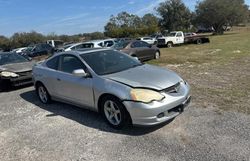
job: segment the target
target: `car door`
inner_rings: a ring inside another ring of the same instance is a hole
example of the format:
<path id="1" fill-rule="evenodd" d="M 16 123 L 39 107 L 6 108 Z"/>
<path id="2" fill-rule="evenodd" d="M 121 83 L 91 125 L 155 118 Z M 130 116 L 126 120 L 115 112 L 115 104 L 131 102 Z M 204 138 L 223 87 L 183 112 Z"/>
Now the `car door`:
<path id="1" fill-rule="evenodd" d="M 80 69 L 84 69 L 87 73 L 88 72 L 86 67 L 83 63 L 78 57 L 71 55 L 62 55 L 61 57 L 60 55 L 59 65 L 59 69 L 57 77 L 56 92 L 59 97 L 67 101 L 80 105 L 87 107 L 92 107 L 94 106 L 94 102 L 92 84 L 92 78 L 88 77 L 89 78 L 79 77 L 78 77 L 72 74 L 74 70 Z"/>
<path id="2" fill-rule="evenodd" d="M 144 48 L 141 47 L 141 45 L 140 41 L 135 41 L 131 44 L 130 49 L 131 47 L 130 51 L 131 50 L 130 52 L 132 52 L 129 54 L 133 56 L 134 54 L 138 59 L 143 60 L 145 56 L 144 55 Z"/>
<path id="3" fill-rule="evenodd" d="M 140 41 L 140 45 L 143 50 L 142 49 L 143 54 L 143 58 L 144 60 L 149 59 L 150 59 L 154 56 L 155 52 L 155 49 L 151 47 L 153 46 L 143 41 Z"/>
<path id="4" fill-rule="evenodd" d="M 182 32 L 177 32 L 176 35 L 176 43 L 179 44 L 184 43 L 184 36 Z"/>
<path id="5" fill-rule="evenodd" d="M 49 92 L 52 97 L 57 97 L 57 91 L 56 87 L 58 75 L 59 58 L 59 56 L 55 56 L 57 57 L 54 57 L 50 59 L 46 62 L 46 74 L 44 74 L 44 77 L 43 82 Z"/>

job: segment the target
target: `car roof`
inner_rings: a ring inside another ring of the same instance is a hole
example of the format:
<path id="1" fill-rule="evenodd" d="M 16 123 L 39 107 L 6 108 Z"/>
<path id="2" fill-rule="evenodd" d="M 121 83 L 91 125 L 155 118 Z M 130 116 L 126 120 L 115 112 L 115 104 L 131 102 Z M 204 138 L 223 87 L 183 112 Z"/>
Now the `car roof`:
<path id="1" fill-rule="evenodd" d="M 93 40 L 85 42 L 86 43 L 95 43 L 107 41 L 115 41 L 112 39 L 105 39 L 101 40 Z"/>

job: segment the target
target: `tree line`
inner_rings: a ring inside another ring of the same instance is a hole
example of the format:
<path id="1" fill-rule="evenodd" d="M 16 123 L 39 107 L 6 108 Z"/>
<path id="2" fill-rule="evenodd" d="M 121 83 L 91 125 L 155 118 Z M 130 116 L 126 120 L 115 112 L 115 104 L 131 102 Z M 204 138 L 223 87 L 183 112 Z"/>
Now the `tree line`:
<path id="1" fill-rule="evenodd" d="M 193 32 L 200 26 L 207 28 L 213 27 L 215 34 L 223 34 L 225 27 L 236 25 L 240 23 L 250 23 L 250 13 L 249 6 L 246 5 L 244 0 L 204 0 L 198 1 L 193 12 L 184 4 L 182 0 L 166 0 L 160 4 L 155 8 L 156 14 L 148 13 L 141 17 L 137 15 L 124 12 L 119 13 L 116 16 L 112 15 L 104 28 L 104 32 L 99 32 L 79 34 L 70 36 L 68 35 L 57 35 L 53 33 L 46 35 L 41 34 L 34 31 L 30 32 L 16 33 L 10 37 L 0 36 L 0 48 L 4 50 L 8 50 L 33 44 L 44 42 L 51 39 L 60 40 L 67 42 L 76 42 L 84 40 L 101 39 L 108 37 L 114 38 L 127 37 L 136 37 L 154 34 L 160 32 L 178 30 Z"/>
<path id="2" fill-rule="evenodd" d="M 156 15 L 151 14 L 147 14 L 142 17 L 133 14 L 129 14 L 125 12 L 120 13 L 116 16 L 112 15 L 105 27 L 105 35 L 112 37 L 137 37 L 138 35 L 143 36 L 146 34 L 149 35 L 156 32 L 162 32 L 167 31 L 180 30 L 194 32 L 198 27 L 209 28 L 214 28 L 214 34 L 223 34 L 226 27 L 236 25 L 240 23 L 246 23 L 250 21 L 250 15 L 249 6 L 246 5 L 244 0 L 207 0 L 197 1 L 195 9 L 193 12 L 186 6 L 182 0 L 167 0 L 159 4 L 159 6 L 155 8 Z"/>

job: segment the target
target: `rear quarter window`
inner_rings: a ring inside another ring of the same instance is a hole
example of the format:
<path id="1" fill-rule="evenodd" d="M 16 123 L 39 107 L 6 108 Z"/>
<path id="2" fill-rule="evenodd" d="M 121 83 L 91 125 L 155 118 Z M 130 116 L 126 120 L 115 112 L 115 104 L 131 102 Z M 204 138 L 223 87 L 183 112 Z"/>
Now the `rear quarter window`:
<path id="1" fill-rule="evenodd" d="M 47 60 L 46 66 L 51 69 L 57 70 L 58 69 L 59 57 L 58 56 L 51 59 L 48 61 Z"/>

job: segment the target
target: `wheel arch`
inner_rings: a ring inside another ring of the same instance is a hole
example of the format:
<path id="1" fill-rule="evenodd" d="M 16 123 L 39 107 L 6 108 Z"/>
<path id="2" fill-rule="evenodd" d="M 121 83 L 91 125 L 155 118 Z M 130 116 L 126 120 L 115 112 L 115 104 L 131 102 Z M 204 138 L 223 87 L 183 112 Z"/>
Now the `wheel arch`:
<path id="1" fill-rule="evenodd" d="M 43 85 L 44 87 L 44 85 L 41 81 L 36 81 L 34 84 L 36 90 L 38 86 L 39 85 Z"/>

